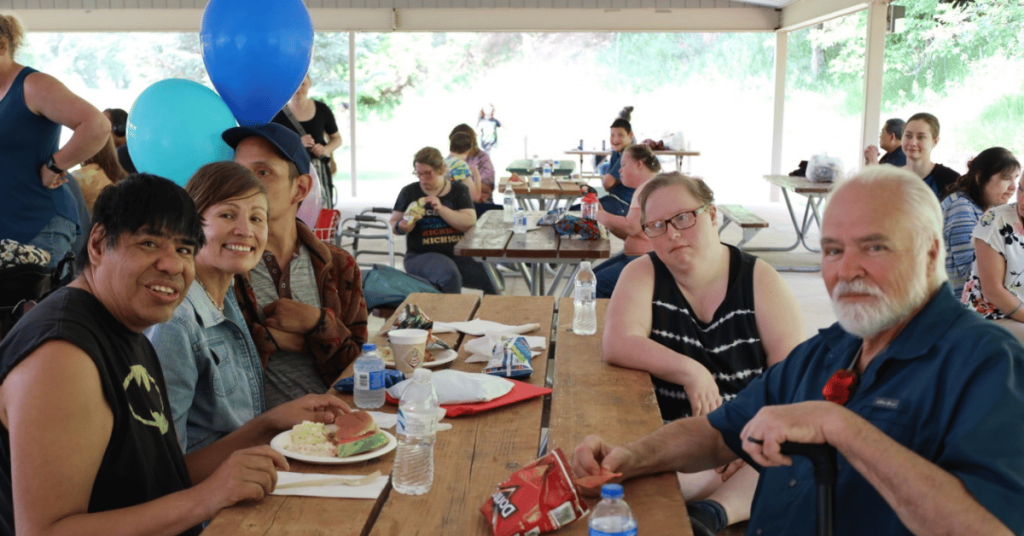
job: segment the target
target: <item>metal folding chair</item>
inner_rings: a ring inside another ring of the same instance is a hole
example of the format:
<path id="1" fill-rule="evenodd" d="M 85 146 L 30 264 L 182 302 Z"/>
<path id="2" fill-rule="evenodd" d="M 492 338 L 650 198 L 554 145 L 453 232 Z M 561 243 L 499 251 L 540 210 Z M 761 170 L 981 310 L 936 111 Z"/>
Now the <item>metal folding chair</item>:
<path id="1" fill-rule="evenodd" d="M 387 256 L 389 266 L 395 267 L 395 256 L 404 256 L 399 252 L 395 252 L 394 242 L 395 238 L 389 222 L 392 209 L 384 207 L 375 207 L 364 210 L 358 214 L 343 220 L 336 234 L 335 243 L 338 247 L 348 249 L 359 263 L 359 255 L 376 255 Z M 371 262 L 360 263 L 360 267 L 370 268 L 375 263 Z"/>

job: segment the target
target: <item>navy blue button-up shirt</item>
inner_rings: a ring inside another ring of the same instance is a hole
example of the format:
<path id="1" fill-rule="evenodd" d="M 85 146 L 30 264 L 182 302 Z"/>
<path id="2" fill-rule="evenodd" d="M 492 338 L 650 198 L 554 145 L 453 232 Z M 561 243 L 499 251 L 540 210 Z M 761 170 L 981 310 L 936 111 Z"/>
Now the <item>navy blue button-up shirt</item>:
<path id="1" fill-rule="evenodd" d="M 947 282 L 886 349 L 871 361 L 846 406 L 908 448 L 958 477 L 975 499 L 1018 535 L 1024 531 L 1024 346 L 997 325 L 964 308 L 953 296 Z M 712 425 L 721 432 L 729 447 L 752 463 L 743 451 L 739 432 L 762 406 L 823 399 L 821 389 L 836 370 L 848 367 L 861 346 L 861 339 L 845 332 L 836 323 L 796 348 L 786 360 L 770 368 L 733 399 L 708 416 Z M 791 467 L 762 468 L 747 533 L 795 536 L 814 535 L 815 493 L 811 463 L 797 456 Z M 837 535 L 910 534 L 880 494 L 839 454 L 836 493 Z"/>

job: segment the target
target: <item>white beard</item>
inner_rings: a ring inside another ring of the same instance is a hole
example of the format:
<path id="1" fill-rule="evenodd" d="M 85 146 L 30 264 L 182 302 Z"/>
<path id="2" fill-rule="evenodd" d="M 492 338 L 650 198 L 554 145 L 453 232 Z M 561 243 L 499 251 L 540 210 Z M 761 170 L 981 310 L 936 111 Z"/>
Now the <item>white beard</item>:
<path id="1" fill-rule="evenodd" d="M 831 297 L 834 312 L 841 327 L 846 331 L 861 338 L 868 339 L 904 320 L 928 298 L 928 284 L 926 279 L 914 274 L 911 279 L 910 286 L 902 303 L 892 296 L 887 296 L 878 288 L 859 279 L 849 282 L 839 281 L 833 289 Z M 868 294 L 878 299 L 873 303 L 842 303 L 839 298 L 849 292 Z"/>

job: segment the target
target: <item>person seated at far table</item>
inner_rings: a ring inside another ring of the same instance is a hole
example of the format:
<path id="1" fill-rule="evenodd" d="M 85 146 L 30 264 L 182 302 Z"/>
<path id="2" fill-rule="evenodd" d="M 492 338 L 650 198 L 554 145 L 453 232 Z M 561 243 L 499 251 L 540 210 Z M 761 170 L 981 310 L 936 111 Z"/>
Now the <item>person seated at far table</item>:
<path id="1" fill-rule="evenodd" d="M 944 274 L 941 211 L 933 193 L 916 175 L 890 166 L 874 166 L 834 187 L 822 220 L 822 276 L 839 322 L 813 336 L 710 415 L 677 420 L 634 442 L 616 447 L 590 435 L 576 449 L 572 468 L 577 477 L 606 471 L 621 472 L 625 478 L 668 471 L 699 472 L 742 458 L 761 472 L 747 534 L 815 535 L 816 487 L 810 460 L 780 454 L 783 442 L 829 444 L 838 451 L 835 523 L 837 536 L 880 534 L 891 536 L 918 534 L 999 535 L 1024 534 L 1024 449 L 1024 347 L 1006 331 L 961 306 L 952 295 Z"/>
<path id="2" fill-rule="evenodd" d="M 235 502 L 262 499 L 274 489 L 278 469 L 287 470 L 287 460 L 267 445 L 226 453 L 216 460 L 183 456 L 170 416 L 164 373 L 151 345 L 142 332 L 151 325 L 169 320 L 194 278 L 194 255 L 205 239 L 194 205 L 180 186 L 153 175 L 135 175 L 105 189 L 96 201 L 88 243 L 78 260 L 81 273 L 72 283 L 50 295 L 25 315 L 0 344 L 0 534 L 145 535 L 200 534 L 200 524 Z"/>
<path id="3" fill-rule="evenodd" d="M 444 160 L 448 180 L 462 182 L 468 189 L 474 203 L 479 202 L 480 196 L 480 175 L 477 169 L 469 166 L 465 159 L 472 148 L 472 141 L 468 134 L 462 133 L 456 133 L 451 136 L 449 145 L 450 153 Z"/>
<path id="4" fill-rule="evenodd" d="M 470 136 L 471 143 L 471 147 L 467 153 L 463 158 L 470 168 L 478 170 L 480 181 L 480 196 L 476 201 L 483 203 L 493 203 L 493 192 L 495 188 L 495 171 L 491 160 L 487 152 L 480 148 L 478 144 L 475 129 L 464 123 L 454 127 L 449 136 L 450 141 L 455 134 L 462 132 Z"/>
<path id="5" fill-rule="evenodd" d="M 865 165 L 880 164 L 890 164 L 899 167 L 906 166 L 906 156 L 902 149 L 901 144 L 905 123 L 901 118 L 891 118 L 885 122 L 879 136 L 879 146 L 869 145 L 864 149 Z M 879 147 L 887 152 L 879 159 Z"/>
<path id="6" fill-rule="evenodd" d="M 261 359 L 251 339 L 232 287 L 235 276 L 247 274 L 260 261 L 268 236 L 268 200 L 266 187 L 246 168 L 233 162 L 215 162 L 201 167 L 186 184 L 185 189 L 196 204 L 206 241 L 195 257 L 196 277 L 181 305 L 177 307 L 171 320 L 149 328 L 145 333 L 154 347 L 164 372 L 173 423 L 183 452 L 192 453 L 201 450 L 230 452 L 245 447 L 268 443 L 278 433 L 304 421 L 333 423 L 336 410 L 340 412 L 348 409 L 338 398 L 327 394 L 310 394 L 266 411 Z"/>
<path id="7" fill-rule="evenodd" d="M 620 216 L 624 216 L 627 214 L 635 189 L 622 183 L 620 175 L 620 167 L 622 152 L 626 147 L 634 143 L 632 129 L 630 122 L 622 118 L 618 118 L 610 125 L 610 144 L 612 149 L 606 173 L 602 177 L 602 185 L 608 194 L 600 200 L 602 207 L 608 212 Z"/>
<path id="8" fill-rule="evenodd" d="M 969 277 L 975 258 L 975 251 L 971 236 L 983 213 L 991 208 L 1008 203 L 1016 188 L 1015 179 L 1021 168 L 1020 164 L 1011 152 L 1001 147 L 993 147 L 980 152 L 969 164 L 967 173 L 954 183 L 941 202 L 944 223 L 943 236 L 946 252 L 945 267 L 955 297 L 961 297 L 964 285 Z"/>
<path id="9" fill-rule="evenodd" d="M 931 188 L 937 199 L 941 199 L 944 192 L 961 176 L 953 169 L 931 162 L 931 153 L 934 146 L 938 144 L 940 127 L 938 119 L 934 115 L 927 113 L 919 113 L 910 117 L 905 125 L 902 143 L 902 148 L 906 155 L 907 163 L 904 169 L 913 172 Z"/>
<path id="10" fill-rule="evenodd" d="M 719 241 L 713 193 L 702 180 L 673 173 L 662 174 L 649 181 L 638 195 L 644 230 L 654 251 L 626 265 L 620 279 L 630 284 L 617 286 L 609 304 L 602 343 L 604 360 L 613 365 L 649 371 L 664 422 L 704 416 L 732 398 L 770 365 L 780 362 L 804 337 L 804 328 L 798 304 L 779 274 L 768 263 Z M 733 466 L 679 477 L 696 535 L 711 534 L 730 524 L 747 519 L 757 480 L 754 468 Z"/>
<path id="11" fill-rule="evenodd" d="M 269 200 L 269 223 L 267 244 L 261 260 L 247 275 L 236 275 L 235 294 L 263 364 L 267 409 L 314 392 L 323 393 L 360 354 L 362 344 L 367 341 L 367 311 L 363 295 L 359 268 L 351 254 L 319 239 L 297 216 L 299 204 L 307 197 L 312 186 L 309 153 L 297 133 L 275 122 L 253 127 L 235 127 L 222 132 L 222 138 L 234 151 L 234 161 L 248 168 L 267 188 Z"/>
<path id="12" fill-rule="evenodd" d="M 454 255 L 454 247 L 464 234 L 476 224 L 477 219 L 468 186 L 462 181 L 447 180 L 445 160 L 436 148 L 426 147 L 416 153 L 413 162 L 418 181 L 405 186 L 397 197 L 390 223 L 396 234 L 406 235 L 407 250 L 404 259 L 404 268 L 407 273 L 423 278 L 444 293 L 460 293 L 463 286 L 483 290 L 485 294 L 497 294 L 482 264 L 472 258 Z"/>
<path id="13" fill-rule="evenodd" d="M 970 276 L 964 287 L 962 301 L 969 307 L 1013 333 L 1019 340 L 1024 341 L 1024 294 L 1021 275 L 1024 270 L 1024 178 L 1023 172 L 1016 188 L 1016 202 L 994 207 L 983 214 L 971 235 L 975 251 L 975 257 Z"/>
<path id="14" fill-rule="evenodd" d="M 623 252 L 599 264 L 594 270 L 597 277 L 596 294 L 598 298 L 610 298 L 623 269 L 629 262 L 652 250 L 648 237 L 641 229 L 641 209 L 638 203 L 638 199 L 635 195 L 630 204 L 629 211 L 626 216 L 619 216 L 608 212 L 599 206 L 597 220 L 607 228 L 611 233 L 624 241 Z M 622 152 L 620 164 L 620 174 L 623 184 L 635 189 L 639 192 L 641 188 L 661 170 L 660 162 L 648 146 L 639 144 L 629 146 Z"/>

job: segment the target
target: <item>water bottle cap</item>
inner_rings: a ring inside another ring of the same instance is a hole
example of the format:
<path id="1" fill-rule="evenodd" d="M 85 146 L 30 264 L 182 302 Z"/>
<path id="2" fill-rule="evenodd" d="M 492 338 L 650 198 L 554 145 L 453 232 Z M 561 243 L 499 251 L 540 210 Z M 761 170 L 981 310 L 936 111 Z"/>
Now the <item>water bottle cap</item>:
<path id="1" fill-rule="evenodd" d="M 362 348 L 363 352 L 372 351 L 376 351 L 377 348 L 375 343 L 363 343 Z"/>
<path id="2" fill-rule="evenodd" d="M 423 379 L 426 381 L 430 381 L 431 375 L 431 370 L 426 368 L 415 368 L 413 379 L 416 380 Z"/>
<path id="3" fill-rule="evenodd" d="M 591 192 L 592 193 L 587 193 L 584 197 L 584 201 L 587 202 L 596 202 L 597 198 L 597 196 L 595 193 Z"/>
<path id="4" fill-rule="evenodd" d="M 623 496 L 623 489 L 621 485 L 622 484 L 611 483 L 607 484 L 604 484 L 601 489 L 601 495 L 603 499 L 621 499 Z"/>
<path id="5" fill-rule="evenodd" d="M 588 269 L 592 266 L 590 261 L 582 261 L 580 264 L 580 270 L 587 269 Z"/>

